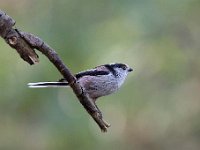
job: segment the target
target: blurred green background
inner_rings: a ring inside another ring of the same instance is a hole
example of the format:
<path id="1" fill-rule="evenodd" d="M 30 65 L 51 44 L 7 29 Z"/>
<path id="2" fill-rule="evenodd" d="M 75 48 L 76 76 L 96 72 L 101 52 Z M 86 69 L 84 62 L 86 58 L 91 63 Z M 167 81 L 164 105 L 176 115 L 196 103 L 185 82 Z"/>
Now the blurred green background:
<path id="1" fill-rule="evenodd" d="M 86 69 L 102 64 L 113 62 L 121 62 L 129 64 L 135 69 L 128 77 L 122 88 L 115 94 L 102 98 L 97 102 L 106 119 L 112 125 L 106 134 L 101 133 L 98 127 L 80 104 L 70 89 L 63 88 L 57 89 L 30 89 L 25 85 L 30 82 L 59 80 L 61 76 L 49 61 L 40 53 L 40 63 L 31 67 L 21 59 L 16 52 L 12 49 L 1 39 L 0 44 L 1 53 L 0 60 L 0 150 L 18 150 L 64 150 L 68 149 L 85 150 L 93 149 L 98 150 L 106 149 L 141 150 L 199 150 L 200 146 L 200 48 L 200 8 L 200 0 L 194 0 L 100 0 L 9 0 L 0 0 L 2 10 L 16 20 L 16 26 L 20 29 L 34 34 L 40 37 L 56 50 L 59 55 L 74 73 Z"/>

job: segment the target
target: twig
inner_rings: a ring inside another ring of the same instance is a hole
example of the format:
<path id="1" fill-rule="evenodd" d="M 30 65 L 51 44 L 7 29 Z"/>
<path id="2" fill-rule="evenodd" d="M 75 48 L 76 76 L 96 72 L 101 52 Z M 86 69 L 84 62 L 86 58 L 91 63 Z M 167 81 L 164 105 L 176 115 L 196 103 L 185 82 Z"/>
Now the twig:
<path id="1" fill-rule="evenodd" d="M 34 49 L 38 50 L 44 54 L 54 65 L 62 75 L 69 83 L 75 94 L 81 103 L 87 111 L 92 117 L 99 126 L 102 131 L 106 133 L 107 129 L 110 125 L 104 121 L 101 112 L 96 105 L 90 98 L 87 93 L 83 91 L 81 86 L 76 82 L 76 78 L 74 76 L 61 60 L 56 52 L 42 40 L 38 37 L 32 34 L 20 31 L 17 29 L 13 29 L 14 24 L 15 26 L 15 21 L 9 16 L 2 11 L 0 9 L 0 36 L 5 39 L 6 42 L 13 48 L 18 52 L 22 59 L 32 65 L 39 62 L 39 58 Z"/>

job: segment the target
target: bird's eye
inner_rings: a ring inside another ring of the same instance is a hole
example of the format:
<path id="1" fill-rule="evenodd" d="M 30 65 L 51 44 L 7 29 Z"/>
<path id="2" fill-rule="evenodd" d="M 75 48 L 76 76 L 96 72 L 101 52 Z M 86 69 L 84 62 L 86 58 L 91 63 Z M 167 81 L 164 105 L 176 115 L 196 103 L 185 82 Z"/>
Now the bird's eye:
<path id="1" fill-rule="evenodd" d="M 122 66 L 122 69 L 125 70 L 128 68 L 126 66 Z"/>

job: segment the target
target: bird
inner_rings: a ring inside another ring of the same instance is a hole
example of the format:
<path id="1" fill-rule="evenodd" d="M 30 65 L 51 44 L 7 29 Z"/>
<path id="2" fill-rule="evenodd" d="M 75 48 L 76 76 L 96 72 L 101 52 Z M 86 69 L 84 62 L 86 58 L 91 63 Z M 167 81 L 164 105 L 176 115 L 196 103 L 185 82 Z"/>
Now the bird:
<path id="1" fill-rule="evenodd" d="M 82 88 L 84 92 L 86 92 L 89 96 L 94 102 L 100 97 L 108 95 L 113 93 L 117 91 L 121 86 L 124 82 L 128 74 L 128 73 L 133 71 L 133 69 L 126 64 L 122 63 L 109 63 L 111 64 L 106 64 L 98 66 L 92 69 L 83 71 L 76 74 L 75 73 L 76 80 L 77 78 L 77 83 L 79 83 Z M 61 79 L 56 82 L 44 82 L 28 83 L 29 88 L 37 88 L 56 87 L 66 87 L 70 86 L 66 79 Z"/>

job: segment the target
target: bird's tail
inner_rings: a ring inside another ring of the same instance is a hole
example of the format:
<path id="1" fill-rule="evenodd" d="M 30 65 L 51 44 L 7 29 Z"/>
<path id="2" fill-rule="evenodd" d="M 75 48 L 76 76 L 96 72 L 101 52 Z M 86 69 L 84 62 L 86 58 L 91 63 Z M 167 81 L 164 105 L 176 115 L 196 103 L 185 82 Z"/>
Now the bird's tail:
<path id="1" fill-rule="evenodd" d="M 34 83 L 28 83 L 28 87 L 31 88 L 39 88 L 54 87 L 65 87 L 69 86 L 69 83 L 67 82 L 38 82 Z"/>

